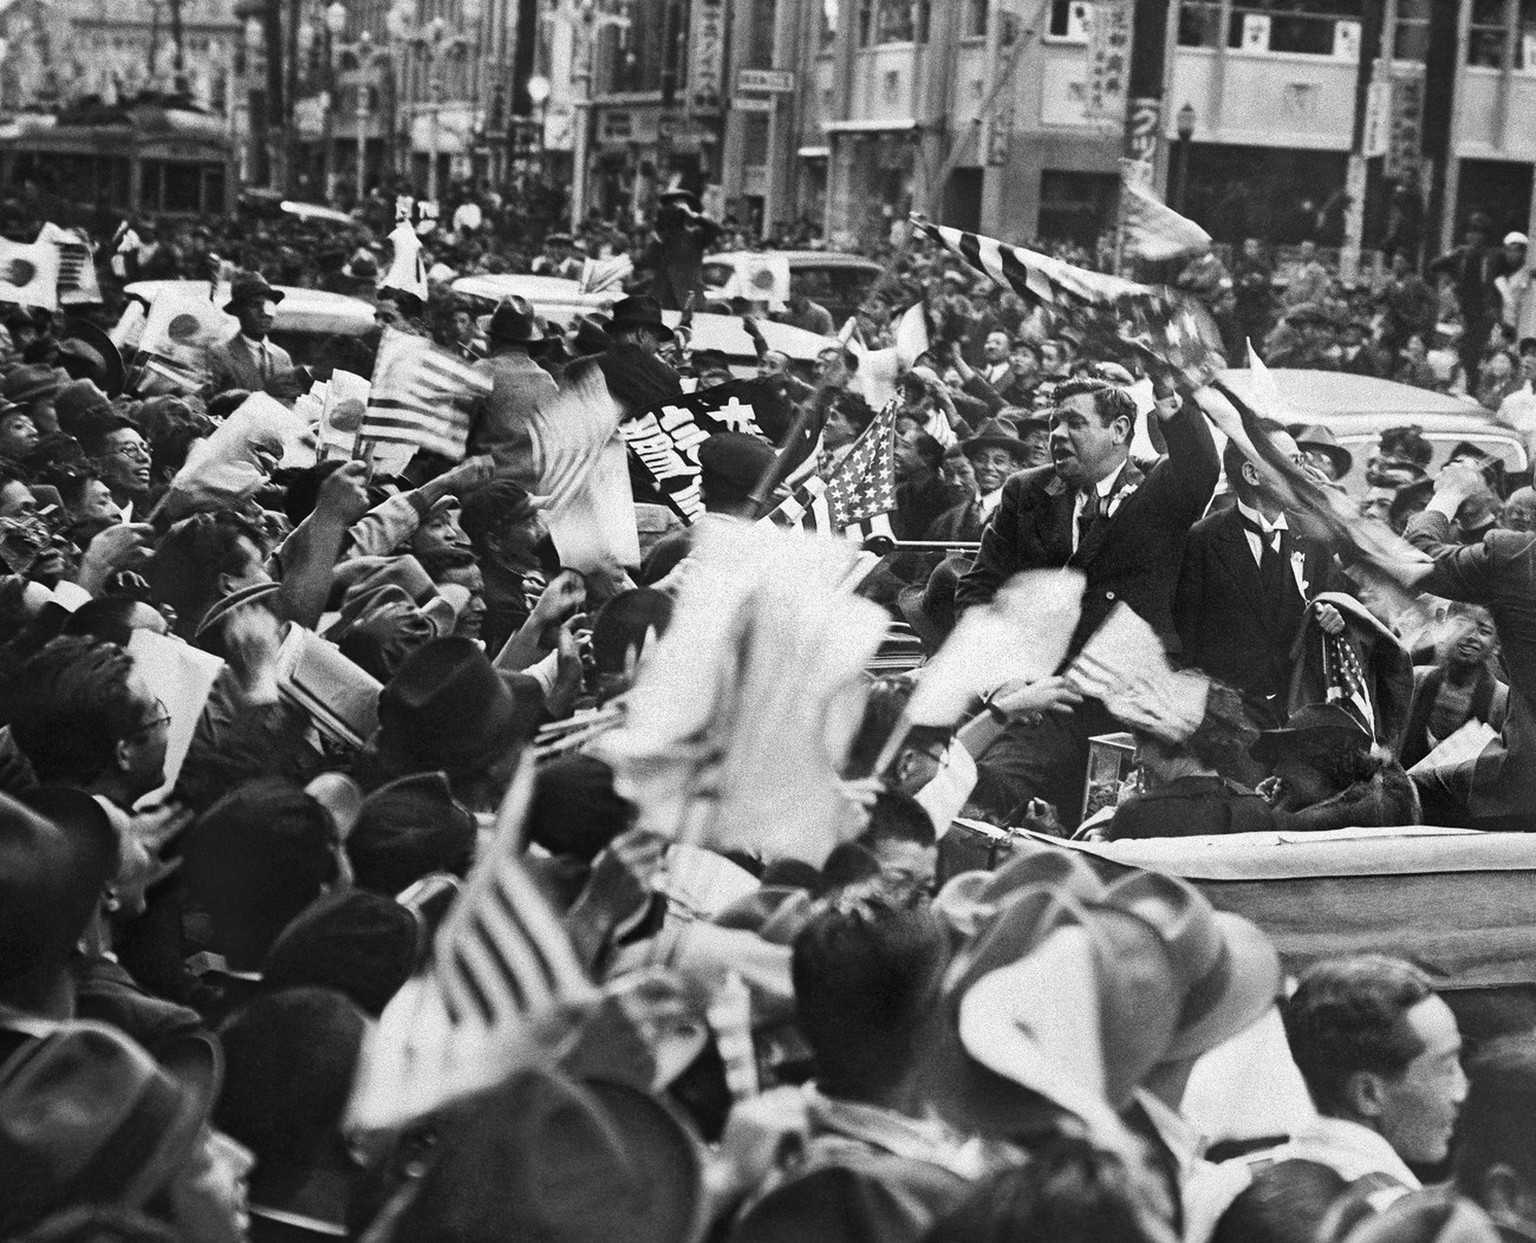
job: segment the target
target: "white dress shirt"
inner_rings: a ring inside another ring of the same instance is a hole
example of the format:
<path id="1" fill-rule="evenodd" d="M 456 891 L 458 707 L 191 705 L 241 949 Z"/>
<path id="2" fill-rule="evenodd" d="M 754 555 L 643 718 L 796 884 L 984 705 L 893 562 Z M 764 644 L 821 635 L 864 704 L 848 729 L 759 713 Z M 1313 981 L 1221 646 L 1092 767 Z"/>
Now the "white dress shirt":
<path id="1" fill-rule="evenodd" d="M 1102 518 L 1112 518 L 1125 498 L 1125 494 L 1114 491 L 1125 468 L 1123 464 L 1121 469 L 1112 473 L 1094 486 L 1100 498 Z M 1075 498 L 1071 528 L 1072 550 L 1076 552 L 1079 544 L 1080 526 L 1085 504 L 1085 494 L 1079 490 Z"/>
<path id="2" fill-rule="evenodd" d="M 1271 546 L 1279 550 L 1275 543 L 1280 533 L 1289 531 L 1286 515 L 1282 513 L 1272 521 L 1265 517 L 1257 510 L 1238 500 L 1236 507 L 1241 516 L 1264 531 Z M 1293 549 L 1290 559 L 1290 567 L 1299 592 L 1305 598 L 1309 589 L 1304 577 L 1304 553 Z M 1262 568 L 1263 542 L 1257 532 L 1245 525 L 1244 531 L 1254 563 Z"/>

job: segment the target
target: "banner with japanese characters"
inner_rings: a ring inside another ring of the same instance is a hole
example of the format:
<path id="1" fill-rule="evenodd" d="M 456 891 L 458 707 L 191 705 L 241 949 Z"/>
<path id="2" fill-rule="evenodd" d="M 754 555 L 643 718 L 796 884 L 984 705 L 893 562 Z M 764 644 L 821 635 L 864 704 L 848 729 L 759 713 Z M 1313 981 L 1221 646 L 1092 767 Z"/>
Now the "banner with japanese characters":
<path id="1" fill-rule="evenodd" d="M 765 391 L 758 398 L 751 383 L 734 382 L 660 402 L 621 421 L 619 431 L 633 457 L 655 485 L 664 503 L 689 526 L 705 512 L 700 486 L 699 446 L 713 434 L 727 431 L 763 435 L 756 404 L 772 399 Z"/>
<path id="2" fill-rule="evenodd" d="M 1102 0 L 1092 5 L 1088 45 L 1088 80 L 1084 112 L 1089 119 L 1120 119 L 1125 115 L 1127 82 L 1132 30 L 1132 5 L 1125 0 Z"/>

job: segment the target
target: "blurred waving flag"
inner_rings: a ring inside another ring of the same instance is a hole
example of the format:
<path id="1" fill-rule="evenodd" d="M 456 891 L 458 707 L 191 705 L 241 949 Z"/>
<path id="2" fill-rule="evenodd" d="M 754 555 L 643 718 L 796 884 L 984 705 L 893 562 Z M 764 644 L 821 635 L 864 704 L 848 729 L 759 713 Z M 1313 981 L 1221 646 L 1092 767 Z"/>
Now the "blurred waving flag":
<path id="1" fill-rule="evenodd" d="M 102 298 L 88 237 L 81 230 L 63 228 L 48 221 L 43 226 L 37 238 L 38 244 L 47 243 L 55 246 L 59 254 L 58 287 L 59 300 L 62 305 L 101 303 Z"/>
<path id="2" fill-rule="evenodd" d="M 59 283 L 60 261 L 59 252 L 51 243 L 22 244 L 0 239 L 0 301 L 57 311 L 59 304 Z"/>
<path id="3" fill-rule="evenodd" d="M 480 857 L 436 937 L 429 962 L 390 1002 L 364 1044 L 349 1108 L 350 1123 L 365 1130 L 396 1127 L 419 1118 L 460 1097 L 495 1084 L 520 1067 L 544 1061 L 549 1055 L 538 1026 L 563 1008 L 595 999 L 596 991 L 579 962 L 564 927 L 523 866 L 523 828 L 535 781 L 531 755 L 525 755 L 498 813 L 492 842 Z"/>
<path id="4" fill-rule="evenodd" d="M 1150 287 L 1110 275 L 1082 269 L 1047 255 L 1010 245 L 984 235 L 933 224 L 914 217 L 915 227 L 1000 284 L 1028 298 L 1052 304 L 1072 303 L 1109 304 L 1120 298 L 1142 296 L 1151 292 Z"/>
<path id="5" fill-rule="evenodd" d="M 386 328 L 381 340 L 366 409 L 359 432 L 359 443 L 408 444 L 458 461 L 465 457 L 473 403 L 490 395 L 492 384 L 490 377 L 425 338 Z"/>
<path id="6" fill-rule="evenodd" d="M 1202 254 L 1210 250 L 1212 238 L 1201 227 L 1164 204 L 1149 189 L 1123 176 L 1121 204 L 1127 250 L 1134 256 L 1151 261 L 1165 261 Z"/>
<path id="7" fill-rule="evenodd" d="M 861 540 L 872 535 L 893 535 L 888 516 L 896 507 L 894 463 L 895 422 L 900 403 L 894 399 L 885 405 L 825 480 L 812 476 L 793 490 L 790 496 L 761 520 L 783 527 L 796 527 L 807 532 L 834 533 Z"/>

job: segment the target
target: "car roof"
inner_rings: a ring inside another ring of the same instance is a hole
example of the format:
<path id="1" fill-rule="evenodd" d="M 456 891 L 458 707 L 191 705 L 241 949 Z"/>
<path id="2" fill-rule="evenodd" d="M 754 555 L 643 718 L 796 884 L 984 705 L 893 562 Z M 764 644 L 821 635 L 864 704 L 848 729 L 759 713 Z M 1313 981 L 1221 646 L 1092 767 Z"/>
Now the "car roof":
<path id="1" fill-rule="evenodd" d="M 715 351 L 737 358 L 755 359 L 755 347 L 738 316 L 707 313 L 694 313 L 691 328 L 691 349 Z M 821 350 L 836 344 L 836 338 L 813 333 L 790 325 L 759 319 L 758 326 L 769 349 L 781 352 L 798 362 L 815 362 Z M 674 329 L 682 318 L 681 313 L 674 311 L 663 311 L 663 320 Z"/>
<path id="2" fill-rule="evenodd" d="M 863 256 L 851 253 L 810 250 L 786 250 L 782 251 L 754 252 L 748 251 L 724 252 L 704 256 L 703 263 L 723 262 L 732 264 L 770 254 L 784 257 L 791 268 L 819 266 L 863 268 L 874 271 L 882 270 L 881 265 Z"/>
<path id="3" fill-rule="evenodd" d="M 296 332 L 360 334 L 374 326 L 374 307 L 368 302 L 354 296 L 309 288 L 278 285 L 272 287 L 284 295 L 277 309 L 276 331 Z M 125 292 L 152 302 L 161 291 L 201 286 L 216 305 L 223 305 L 228 291 L 221 288 L 216 299 L 207 281 L 187 281 L 157 280 L 136 282 L 127 286 Z"/>
<path id="4" fill-rule="evenodd" d="M 609 303 L 624 295 L 616 290 L 599 294 L 583 292 L 579 281 L 560 277 L 530 274 L 499 273 L 473 275 L 456 278 L 450 286 L 454 293 L 497 301 L 512 296 L 521 296 L 535 302 L 539 300 L 572 303 L 590 302 L 594 306 Z"/>
<path id="5" fill-rule="evenodd" d="M 1386 417 L 1416 422 L 1430 416 L 1489 421 L 1488 412 L 1469 400 L 1380 378 L 1319 370 L 1273 368 L 1268 370 L 1280 397 L 1280 411 L 1260 411 L 1284 422 L 1323 422 L 1338 430 L 1338 421 L 1355 419 L 1370 420 Z M 1239 397 L 1253 404 L 1256 386 L 1254 373 L 1246 369 L 1228 369 L 1220 377 Z"/>

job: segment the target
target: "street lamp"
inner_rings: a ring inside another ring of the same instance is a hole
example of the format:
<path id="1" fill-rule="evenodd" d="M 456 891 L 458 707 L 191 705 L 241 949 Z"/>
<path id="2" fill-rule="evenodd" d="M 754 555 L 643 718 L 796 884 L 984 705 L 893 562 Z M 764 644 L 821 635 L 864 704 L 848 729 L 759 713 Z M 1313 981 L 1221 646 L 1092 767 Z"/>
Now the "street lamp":
<path id="1" fill-rule="evenodd" d="M 1176 130 L 1178 138 L 1177 183 L 1174 205 L 1175 210 L 1182 214 L 1185 209 L 1185 202 L 1187 193 L 1189 152 L 1197 121 L 1196 111 L 1190 103 L 1186 102 L 1176 113 Z"/>
<path id="2" fill-rule="evenodd" d="M 322 146 L 324 166 L 323 192 L 325 201 L 329 204 L 335 196 L 337 184 L 337 161 L 335 147 L 333 106 L 337 99 L 336 50 L 339 41 L 345 30 L 348 14 L 345 5 L 339 0 L 335 0 L 323 11 L 323 22 L 325 37 L 324 52 L 326 88 L 321 97 L 324 107 L 322 118 Z"/>
<path id="3" fill-rule="evenodd" d="M 552 90 L 551 80 L 542 74 L 535 74 L 526 81 L 526 92 L 536 111 L 538 128 L 537 135 L 537 156 L 540 175 L 544 174 L 546 119 L 547 106 Z"/>

